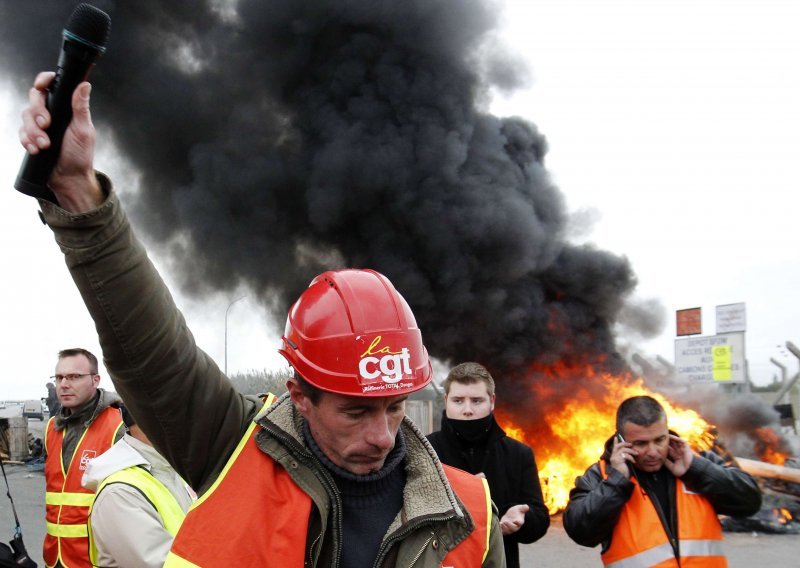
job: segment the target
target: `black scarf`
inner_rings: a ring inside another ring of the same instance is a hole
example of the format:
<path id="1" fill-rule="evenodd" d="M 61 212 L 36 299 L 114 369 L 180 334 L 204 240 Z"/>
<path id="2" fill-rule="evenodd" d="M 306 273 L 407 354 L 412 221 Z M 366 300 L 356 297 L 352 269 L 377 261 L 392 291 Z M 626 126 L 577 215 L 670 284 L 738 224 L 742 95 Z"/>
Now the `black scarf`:
<path id="1" fill-rule="evenodd" d="M 441 428 L 445 439 L 449 441 L 441 451 L 440 456 L 442 462 L 474 474 L 483 472 L 487 449 L 490 441 L 503 435 L 492 414 L 480 419 L 470 420 L 449 419 L 443 411 L 441 423 Z"/>

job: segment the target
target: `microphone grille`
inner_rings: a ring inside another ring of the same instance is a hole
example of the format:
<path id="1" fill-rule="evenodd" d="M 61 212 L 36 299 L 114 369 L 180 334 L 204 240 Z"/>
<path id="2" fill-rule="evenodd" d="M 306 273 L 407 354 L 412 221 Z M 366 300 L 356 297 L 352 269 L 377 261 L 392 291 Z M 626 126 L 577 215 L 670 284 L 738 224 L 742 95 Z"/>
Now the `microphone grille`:
<path id="1" fill-rule="evenodd" d="M 83 3 L 74 8 L 65 28 L 65 32 L 86 43 L 104 52 L 109 37 L 111 21 L 109 15 L 94 6 Z"/>

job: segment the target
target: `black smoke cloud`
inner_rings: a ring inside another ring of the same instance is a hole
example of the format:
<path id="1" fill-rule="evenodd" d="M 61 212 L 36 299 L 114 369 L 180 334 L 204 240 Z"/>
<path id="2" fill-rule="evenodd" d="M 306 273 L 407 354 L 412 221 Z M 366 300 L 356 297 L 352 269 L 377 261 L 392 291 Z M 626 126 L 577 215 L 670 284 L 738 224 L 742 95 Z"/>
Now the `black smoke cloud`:
<path id="1" fill-rule="evenodd" d="M 519 118 L 498 118 L 486 110 L 490 88 L 512 89 L 526 74 L 494 49 L 498 4 L 480 0 L 242 0 L 238 2 L 158 1 L 98 2 L 94 3 L 113 17 L 109 48 L 93 75 L 93 113 L 97 123 L 111 130 L 116 144 L 141 175 L 141 192 L 126 195 L 138 228 L 170 250 L 185 291 L 197 295 L 245 284 L 260 294 L 264 304 L 282 319 L 290 303 L 317 273 L 334 267 L 372 267 L 388 275 L 413 307 L 431 354 L 448 361 L 479 360 L 497 372 L 589 354 L 611 366 L 619 366 L 612 326 L 635 282 L 628 260 L 589 246 L 575 246 L 566 242 L 567 216 L 564 199 L 543 165 L 548 145 L 533 123 Z M 61 1 L 13 2 L 0 2 L 4 66 L 23 97 L 36 71 L 54 67 L 62 29 L 75 5 Z"/>

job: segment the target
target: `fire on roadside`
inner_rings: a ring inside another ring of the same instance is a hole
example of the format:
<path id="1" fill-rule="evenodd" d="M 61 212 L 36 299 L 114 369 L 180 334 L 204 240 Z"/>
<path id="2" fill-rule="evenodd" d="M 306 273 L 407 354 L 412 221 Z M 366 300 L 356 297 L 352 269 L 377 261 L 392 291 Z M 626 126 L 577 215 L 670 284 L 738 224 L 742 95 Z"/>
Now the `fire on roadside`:
<path id="1" fill-rule="evenodd" d="M 713 427 L 693 410 L 680 408 L 661 395 L 645 387 L 641 379 L 605 374 L 587 370 L 592 381 L 604 383 L 598 391 L 596 383 L 591 390 L 584 390 L 579 383 L 574 383 L 569 397 L 564 397 L 560 404 L 547 409 L 546 424 L 539 423 L 535 432 L 526 430 L 526 418 L 517 418 L 497 408 L 495 412 L 498 422 L 508 435 L 531 446 L 535 452 L 545 503 L 552 515 L 561 511 L 566 505 L 576 477 L 584 473 L 587 467 L 598 460 L 603 452 L 604 443 L 615 431 L 615 414 L 618 403 L 631 396 L 648 395 L 657 399 L 666 409 L 670 428 L 686 439 L 695 450 L 706 450 L 712 447 L 714 438 L 710 431 Z M 534 393 L 537 400 L 545 400 L 554 393 L 547 382 L 531 381 L 529 388 L 543 392 Z"/>
<path id="2" fill-rule="evenodd" d="M 755 446 L 755 450 L 761 460 L 765 462 L 777 465 L 784 465 L 790 454 L 780 450 L 781 443 L 778 435 L 773 429 L 766 427 L 761 428 L 757 428 L 754 432 L 756 440 Z"/>
<path id="3" fill-rule="evenodd" d="M 784 524 L 788 523 L 793 520 L 793 516 L 789 510 L 785 508 L 777 508 L 773 510 L 773 511 L 779 523 Z"/>

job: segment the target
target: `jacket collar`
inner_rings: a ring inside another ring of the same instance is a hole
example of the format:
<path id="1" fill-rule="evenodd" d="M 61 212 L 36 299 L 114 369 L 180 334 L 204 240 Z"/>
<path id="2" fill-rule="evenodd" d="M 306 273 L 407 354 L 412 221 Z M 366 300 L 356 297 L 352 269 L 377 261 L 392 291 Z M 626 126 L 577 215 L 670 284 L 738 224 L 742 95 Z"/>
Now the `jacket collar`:
<path id="1" fill-rule="evenodd" d="M 446 438 L 451 442 L 455 442 L 459 446 L 469 445 L 457 432 L 453 425 L 453 420 L 448 418 L 445 411 L 442 411 L 441 424 L 441 430 Z M 488 445 L 497 441 L 507 436 L 504 430 L 499 426 L 493 413 L 492 412 L 490 422 L 488 426 L 486 437 L 476 445 Z"/>
<path id="2" fill-rule="evenodd" d="M 73 412 L 68 409 L 62 407 L 59 412 L 54 418 L 54 427 L 56 431 L 62 430 L 69 425 L 83 424 L 87 428 L 108 406 L 116 406 L 122 401 L 115 392 L 106 391 L 99 387 L 94 397 L 86 403 Z"/>

